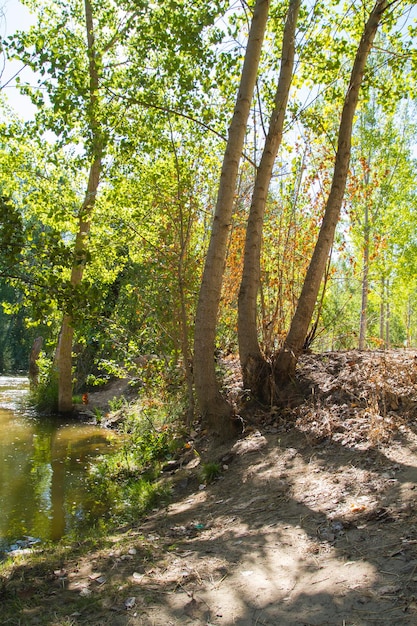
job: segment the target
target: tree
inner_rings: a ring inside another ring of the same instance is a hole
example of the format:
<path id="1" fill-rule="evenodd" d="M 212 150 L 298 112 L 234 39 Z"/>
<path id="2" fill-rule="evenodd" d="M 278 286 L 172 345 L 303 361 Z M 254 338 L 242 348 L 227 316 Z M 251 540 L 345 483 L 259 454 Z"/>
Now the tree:
<path id="1" fill-rule="evenodd" d="M 364 350 L 367 345 L 368 326 L 372 326 L 370 340 L 374 341 L 378 334 L 375 330 L 375 324 L 368 325 L 368 315 L 370 306 L 375 310 L 376 302 L 380 302 L 381 319 L 379 332 L 381 345 L 388 344 L 387 325 L 384 320 L 388 302 L 385 292 L 388 288 L 392 291 L 398 278 L 400 257 L 412 238 L 414 218 L 413 214 L 415 181 L 414 166 L 411 154 L 415 133 L 414 125 L 410 118 L 409 107 L 405 102 L 395 111 L 386 111 L 378 103 L 376 94 L 373 89 L 370 93 L 370 100 L 363 105 L 356 126 L 357 141 L 353 153 L 352 172 L 348 189 L 349 212 L 351 219 L 350 237 L 356 254 L 362 257 L 362 303 L 360 313 L 359 338 L 359 348 Z M 412 268 L 411 264 L 408 269 L 411 278 Z"/>
<path id="2" fill-rule="evenodd" d="M 262 233 L 266 201 L 276 157 L 281 143 L 288 99 L 292 78 L 295 53 L 295 32 L 301 0 L 290 0 L 284 31 L 281 58 L 281 68 L 275 98 L 275 103 L 260 163 L 257 170 L 246 232 L 244 263 L 239 295 L 238 322 L 239 351 L 242 370 L 244 387 L 253 391 L 254 395 L 261 398 L 265 395 L 259 386 L 265 382 L 265 376 L 261 372 L 266 364 L 261 352 L 258 340 L 257 321 L 257 297 L 259 290 L 261 269 L 260 265 Z"/>
<path id="3" fill-rule="evenodd" d="M 94 30 L 92 8 L 89 0 L 85 0 L 85 20 L 86 24 L 89 83 L 89 124 L 91 135 L 91 143 L 90 166 L 87 187 L 84 201 L 79 211 L 78 222 L 78 231 L 75 238 L 73 262 L 70 281 L 72 287 L 76 290 L 82 280 L 87 259 L 88 247 L 88 237 L 99 185 L 105 144 L 104 133 L 100 120 L 101 116 L 99 98 L 99 67 L 101 62 L 97 54 Z M 55 366 L 58 376 L 58 409 L 60 413 L 70 413 L 73 407 L 72 394 L 72 351 L 74 332 L 72 315 L 68 311 L 64 314 L 55 357 Z"/>
<path id="4" fill-rule="evenodd" d="M 216 327 L 229 234 L 230 230 L 237 176 L 256 79 L 269 8 L 269 0 L 257 0 L 251 24 L 236 103 L 229 131 L 228 139 L 224 156 L 209 246 L 205 261 L 197 308 L 195 323 L 194 358 L 194 376 L 197 398 L 202 416 L 212 432 L 216 432 L 224 438 L 231 436 L 234 431 L 229 405 L 221 395 L 216 377 L 214 356 L 215 350 Z"/>
<path id="5" fill-rule="evenodd" d="M 311 320 L 328 258 L 331 248 L 343 201 L 349 168 L 351 149 L 351 139 L 354 116 L 359 97 L 359 93 L 365 69 L 366 62 L 379 25 L 383 15 L 389 6 L 387 0 L 377 0 L 375 5 L 366 23 L 362 37 L 358 47 L 342 111 L 338 137 L 338 145 L 336 155 L 331 189 L 329 195 L 324 216 L 316 246 L 309 266 L 295 313 L 287 336 L 283 345 L 274 362 L 274 385 L 281 386 L 294 375 L 296 364 L 301 353 Z"/>
<path id="6" fill-rule="evenodd" d="M 74 234 L 64 233 L 64 240 L 73 242 L 72 254 L 68 258 L 69 275 L 63 274 L 63 289 L 68 295 L 60 301 L 62 317 L 62 324 L 55 356 L 55 365 L 58 381 L 58 410 L 63 413 L 72 412 L 72 348 L 74 332 L 74 312 L 79 306 L 77 299 L 88 256 L 88 239 L 99 184 L 106 141 L 106 137 L 103 125 L 103 111 L 100 93 L 100 81 L 102 77 L 104 49 L 99 50 L 96 43 L 92 6 L 89 0 L 84 1 L 84 11 L 78 3 L 50 5 L 46 3 L 39 10 L 39 24 L 26 32 L 17 33 L 6 43 L 9 54 L 20 58 L 38 73 L 39 88 L 35 89 L 27 85 L 22 85 L 22 91 L 31 97 L 38 107 L 36 124 L 26 124 L 29 132 L 41 134 L 48 130 L 55 134 L 55 147 L 52 155 L 53 163 L 59 162 L 59 146 L 78 146 L 78 152 L 84 151 L 84 164 L 80 156 L 73 159 L 87 166 L 87 180 L 84 199 L 78 210 L 69 205 L 66 210 L 68 222 L 75 216 L 78 223 Z M 58 213 L 57 208 L 49 206 L 49 214 Z"/>
<path id="7" fill-rule="evenodd" d="M 18 33 L 6 43 L 8 52 L 26 63 L 37 72 L 38 88 L 26 84 L 20 87 L 38 105 L 37 124 L 31 131 L 40 135 L 46 131 L 53 131 L 55 146 L 63 146 L 67 156 L 72 153 L 74 162 L 85 177 L 84 199 L 79 207 L 67 207 L 71 229 L 61 231 L 66 248 L 74 247 L 61 276 L 62 283 L 58 305 L 64 315 L 54 363 L 59 380 L 59 410 L 68 413 L 72 407 L 72 348 L 75 332 L 80 330 L 91 302 L 96 296 L 94 283 L 100 280 L 91 273 L 92 242 L 95 236 L 93 214 L 97 214 L 97 195 L 99 183 L 105 189 L 112 185 L 112 175 L 117 166 L 123 168 L 124 161 L 115 159 L 118 149 L 128 151 L 132 145 L 147 154 L 148 164 L 156 152 L 163 149 L 163 139 L 158 146 L 157 131 L 166 136 L 168 111 L 173 102 L 198 104 L 196 98 L 198 78 L 208 72 L 200 62 L 218 36 L 216 32 L 207 44 L 203 33 L 221 11 L 222 2 L 213 2 L 209 7 L 202 2 L 189 7 L 183 2 L 155 7 L 142 4 L 132 7 L 130 3 L 96 2 L 86 0 L 84 6 L 77 0 L 70 2 L 44 3 L 38 6 L 39 24 L 27 33 Z M 144 115 L 131 110 L 132 101 L 146 111 L 148 118 L 143 128 Z M 117 210 L 117 200 L 112 213 L 107 219 L 110 225 Z M 73 185 L 81 197 L 82 188 L 78 181 Z M 53 162 L 58 162 L 60 157 L 56 148 Z M 139 140 L 133 135 L 141 125 Z M 148 114 L 153 105 L 158 113 Z M 51 198 L 50 214 L 55 212 Z M 106 166 L 103 181 L 103 162 Z M 151 125 L 157 120 L 156 128 Z M 170 100 L 165 109 L 166 99 Z"/>

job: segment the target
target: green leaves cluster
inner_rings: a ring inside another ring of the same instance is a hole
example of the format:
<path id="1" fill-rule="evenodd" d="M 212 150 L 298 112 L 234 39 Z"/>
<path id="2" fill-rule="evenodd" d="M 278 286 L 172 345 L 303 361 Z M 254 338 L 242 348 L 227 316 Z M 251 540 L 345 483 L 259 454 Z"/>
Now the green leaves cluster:
<path id="1" fill-rule="evenodd" d="M 16 87 L 37 106 L 36 120 L 23 124 L 5 112 L 0 132 L 0 267 L 1 279 L 21 291 L 19 306 L 24 306 L 28 324 L 43 323 L 52 341 L 62 312 L 70 313 L 76 327 L 78 377 L 97 372 L 94 361 L 117 360 L 142 352 L 180 355 L 184 338 L 192 339 L 194 314 L 202 263 L 207 245 L 225 135 L 234 100 L 253 3 L 233 8 L 223 0 L 187 2 L 182 0 L 160 2 L 93 0 L 95 58 L 99 79 L 92 103 L 83 1 L 24 0 L 36 16 L 37 23 L 26 32 L 18 32 L 1 43 L 7 55 L 33 69 L 31 81 L 16 80 Z M 370 3 L 319 2 L 303 5 L 297 36 L 297 65 L 284 140 L 270 193 L 262 263 L 263 284 L 259 308 L 264 346 L 280 343 L 297 301 L 331 177 L 340 108 L 354 53 Z M 402 3 L 393 3 L 372 56 L 363 94 L 362 109 L 375 97 L 379 104 L 368 130 L 355 126 L 353 179 L 363 156 L 371 151 L 374 168 L 371 198 L 374 212 L 375 246 L 381 246 L 373 261 L 373 275 L 389 277 L 397 299 L 415 262 L 415 233 L 414 160 L 398 133 L 399 101 L 415 97 L 417 59 L 414 41 L 397 25 Z M 253 114 L 254 125 L 248 132 L 245 152 L 257 163 L 275 88 L 286 2 L 273 1 Z M 357 270 L 352 273 L 347 257 L 361 257 L 361 198 L 351 195 L 340 238 L 349 242 L 335 257 L 335 275 L 344 277 L 334 284 L 326 306 L 333 314 L 338 308 L 333 301 L 349 300 L 353 319 L 357 313 Z M 254 166 L 244 165 L 228 264 L 228 295 L 223 300 L 221 342 L 233 344 L 239 265 Z M 102 177 L 87 241 L 86 268 L 81 285 L 70 284 L 74 243 L 97 134 L 103 149 Z M 408 29 L 412 36 L 416 28 L 413 22 Z M 416 297 L 410 288 L 409 302 Z M 416 138 L 409 128 L 411 144 Z"/>

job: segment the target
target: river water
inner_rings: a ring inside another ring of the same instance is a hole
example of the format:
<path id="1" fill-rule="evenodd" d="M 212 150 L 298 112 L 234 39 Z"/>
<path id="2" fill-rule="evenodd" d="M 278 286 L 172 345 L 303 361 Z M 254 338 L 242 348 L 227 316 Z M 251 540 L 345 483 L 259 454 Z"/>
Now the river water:
<path id="1" fill-rule="evenodd" d="M 91 500 L 87 478 L 89 463 L 97 456 L 111 452 L 117 445 L 117 439 L 114 434 L 96 426 L 74 422 L 64 422 L 56 418 L 38 417 L 26 407 L 24 401 L 28 393 L 28 380 L 21 377 L 0 376 L 0 549 L 16 549 L 31 545 L 36 541 L 57 540 L 76 527 L 77 523 L 89 516 Z"/>

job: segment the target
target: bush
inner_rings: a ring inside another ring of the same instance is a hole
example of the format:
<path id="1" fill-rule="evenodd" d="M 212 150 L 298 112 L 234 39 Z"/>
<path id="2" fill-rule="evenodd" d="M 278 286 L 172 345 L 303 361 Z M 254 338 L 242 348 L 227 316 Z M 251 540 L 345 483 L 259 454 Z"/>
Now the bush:
<path id="1" fill-rule="evenodd" d="M 29 400 L 30 404 L 40 413 L 51 414 L 57 413 L 58 409 L 58 374 L 50 360 L 43 356 L 41 356 L 37 361 L 39 368 L 39 383 L 30 391 Z"/>
<path id="2" fill-rule="evenodd" d="M 162 464 L 171 458 L 183 444 L 184 440 L 176 422 L 168 421 L 167 404 L 147 399 L 136 405 L 124 405 L 127 416 L 121 436 L 122 442 L 117 452 L 102 458 L 91 465 L 89 479 L 91 499 L 90 508 L 93 518 L 100 514 L 103 525 L 115 523 L 128 523 L 136 519 L 147 510 L 168 499 L 170 485 L 160 480 Z"/>

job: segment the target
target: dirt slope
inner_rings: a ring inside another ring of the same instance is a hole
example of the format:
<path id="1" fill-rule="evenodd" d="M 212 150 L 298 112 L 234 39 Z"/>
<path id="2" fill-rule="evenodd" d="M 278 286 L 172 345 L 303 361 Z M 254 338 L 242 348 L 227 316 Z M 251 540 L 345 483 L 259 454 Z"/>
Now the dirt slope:
<path id="1" fill-rule="evenodd" d="M 138 522 L 138 527 L 121 530 L 112 539 L 111 544 L 76 562 L 59 562 L 46 574 L 18 567 L 8 585 L 9 594 L 15 582 L 21 604 L 15 618 L 7 618 L 10 624 L 173 626 L 186 625 L 352 626 L 417 625 L 417 512 L 416 508 L 417 460 L 416 408 L 417 404 L 417 367 L 414 352 L 350 353 L 304 357 L 300 374 L 304 389 L 311 390 L 290 407 L 251 415 L 252 427 L 232 446 L 219 449 L 200 436 L 194 444 L 204 462 L 220 460 L 224 468 L 218 480 L 202 489 L 199 484 L 197 461 L 186 462 L 170 476 L 175 485 L 173 503 Z"/>

